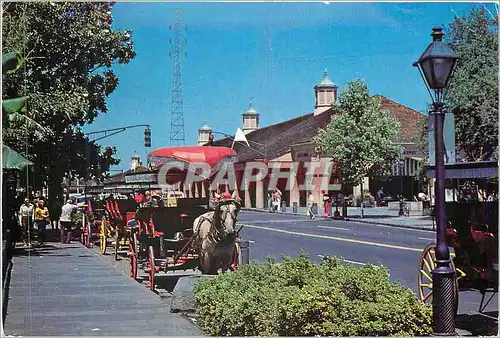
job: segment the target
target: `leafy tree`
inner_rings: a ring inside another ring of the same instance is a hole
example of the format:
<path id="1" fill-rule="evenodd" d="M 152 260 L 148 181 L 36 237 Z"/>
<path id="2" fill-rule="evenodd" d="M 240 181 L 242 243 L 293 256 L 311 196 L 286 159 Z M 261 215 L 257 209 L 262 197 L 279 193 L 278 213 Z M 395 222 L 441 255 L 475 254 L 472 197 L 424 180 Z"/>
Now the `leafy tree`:
<path id="1" fill-rule="evenodd" d="M 28 96 L 24 96 L 20 97 L 15 97 L 2 99 L 2 123 L 3 128 L 9 128 L 11 124 L 16 124 L 23 123 L 31 130 L 35 130 L 47 132 L 41 125 L 26 115 L 28 103 Z M 17 52 L 12 52 L 10 53 L 2 54 L 2 74 L 11 74 L 17 71 L 22 66 L 23 62 L 21 54 Z"/>
<path id="2" fill-rule="evenodd" d="M 88 141 L 83 135 L 80 129 L 83 125 L 92 123 L 99 114 L 107 112 L 106 100 L 119 84 L 113 69 L 114 64 L 125 64 L 135 57 L 130 29 L 122 31 L 111 28 L 112 20 L 111 11 L 114 4 L 109 2 L 19 3 L 3 4 L 3 36 L 2 47 L 4 51 L 19 52 L 25 55 L 24 70 L 3 76 L 2 98 L 29 96 L 29 107 L 26 114 L 52 132 L 45 140 L 38 137 L 22 124 L 3 131 L 3 140 L 16 150 L 22 152 L 28 150 L 27 157 L 36 163 L 36 177 L 46 177 L 49 185 L 49 201 L 61 196 L 61 185 L 63 177 L 71 172 L 85 178 L 89 170 L 94 174 L 108 170 L 110 164 L 114 164 L 118 161 L 109 156 L 109 151 L 101 151 L 100 146 Z M 86 148 L 90 154 L 90 166 L 87 159 Z"/>
<path id="3" fill-rule="evenodd" d="M 489 17 L 484 7 L 472 9 L 468 16 L 455 18 L 449 27 L 446 37 L 447 41 L 460 58 L 457 63 L 447 91 L 447 105 L 454 108 L 457 144 L 465 153 L 469 161 L 477 161 L 495 159 L 498 151 L 498 39 L 498 15 Z"/>
<path id="4" fill-rule="evenodd" d="M 333 115 L 331 121 L 325 129 L 320 129 L 314 140 L 319 150 L 326 155 L 331 157 L 338 166 L 340 175 L 343 185 L 360 185 L 363 192 L 362 181 L 363 177 L 385 174 L 402 153 L 402 148 L 393 142 L 399 133 L 400 123 L 385 110 L 381 110 L 379 98 L 370 96 L 367 85 L 361 80 L 356 80 L 348 83 L 348 88 L 339 95 L 339 105 L 333 108 L 337 111 Z"/>

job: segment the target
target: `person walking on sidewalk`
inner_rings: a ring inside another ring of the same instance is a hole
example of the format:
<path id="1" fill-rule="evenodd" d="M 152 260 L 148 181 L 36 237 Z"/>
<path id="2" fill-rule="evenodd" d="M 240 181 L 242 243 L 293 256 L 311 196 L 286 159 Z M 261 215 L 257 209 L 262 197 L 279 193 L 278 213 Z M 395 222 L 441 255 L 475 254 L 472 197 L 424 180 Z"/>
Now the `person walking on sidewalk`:
<path id="1" fill-rule="evenodd" d="M 19 223 L 21 230 L 21 235 L 23 242 L 26 247 L 32 247 L 31 240 L 32 226 L 34 207 L 30 202 L 30 201 L 27 197 L 24 202 L 21 206 L 19 212 Z"/>
<path id="2" fill-rule="evenodd" d="M 313 220 L 315 219 L 315 216 L 312 210 L 312 208 L 314 204 L 314 197 L 312 193 L 313 192 L 309 192 L 309 195 L 307 203 L 307 207 L 306 212 L 309 217 Z"/>
<path id="3" fill-rule="evenodd" d="M 326 191 L 323 192 L 323 196 L 324 210 L 325 216 L 329 217 L 330 215 L 330 197 Z"/>
<path id="4" fill-rule="evenodd" d="M 44 200 L 40 199 L 37 206 L 36 207 L 34 213 L 34 219 L 37 226 L 38 232 L 38 241 L 40 246 L 43 246 L 45 242 L 45 231 L 46 227 L 49 222 L 49 211 L 45 204 Z"/>
<path id="5" fill-rule="evenodd" d="M 276 188 L 275 193 L 276 204 L 277 206 L 276 211 L 281 211 L 281 207 L 282 193 L 278 188 Z"/>
<path id="6" fill-rule="evenodd" d="M 273 211 L 274 213 L 273 202 L 273 194 L 272 192 L 268 192 L 268 199 L 267 203 L 268 207 L 268 212 L 272 213 Z"/>
<path id="7" fill-rule="evenodd" d="M 77 207 L 70 198 L 68 199 L 65 205 L 62 206 L 61 213 L 60 221 L 61 225 L 60 233 L 62 238 L 60 238 L 62 243 L 70 243 L 71 237 L 71 233 L 73 224 L 72 219 L 72 215 L 77 211 Z"/>

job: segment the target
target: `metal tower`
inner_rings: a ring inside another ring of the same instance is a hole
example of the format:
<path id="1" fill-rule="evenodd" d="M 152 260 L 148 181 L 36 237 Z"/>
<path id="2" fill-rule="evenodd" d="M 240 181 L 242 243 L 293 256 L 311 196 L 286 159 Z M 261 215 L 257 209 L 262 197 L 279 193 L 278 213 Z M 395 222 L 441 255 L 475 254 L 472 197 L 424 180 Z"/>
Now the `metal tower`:
<path id="1" fill-rule="evenodd" d="M 170 145 L 185 145 L 184 119 L 183 112 L 182 78 L 182 60 L 183 48 L 187 42 L 184 33 L 186 26 L 183 22 L 183 18 L 181 9 L 175 9 L 175 22 L 169 26 L 173 37 L 169 39 L 170 44 L 174 50 L 168 54 L 172 57 L 173 63 L 173 79 L 171 115 Z M 187 55 L 185 51 L 183 55 Z"/>

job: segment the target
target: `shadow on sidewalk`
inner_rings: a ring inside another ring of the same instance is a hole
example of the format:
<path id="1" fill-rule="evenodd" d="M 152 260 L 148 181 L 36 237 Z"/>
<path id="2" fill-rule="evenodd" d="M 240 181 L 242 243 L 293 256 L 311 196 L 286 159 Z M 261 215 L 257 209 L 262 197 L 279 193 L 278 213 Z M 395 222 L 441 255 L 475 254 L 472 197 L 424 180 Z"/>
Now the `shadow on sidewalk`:
<path id="1" fill-rule="evenodd" d="M 63 247 L 58 247 L 48 244 L 43 245 L 45 246 L 39 246 L 35 245 L 31 248 L 23 247 L 16 247 L 13 251 L 13 256 L 53 256 L 72 256 L 69 254 L 63 253 L 59 253 L 59 251 L 70 249 L 74 248 L 77 243 L 73 244 L 67 244 Z"/>
<path id="2" fill-rule="evenodd" d="M 496 335 L 498 332 L 498 320 L 493 319 L 498 317 L 498 311 L 492 311 L 490 312 L 484 312 L 485 316 L 478 313 L 474 314 L 461 314 L 457 315 L 456 322 L 456 328 L 470 332 L 472 336 L 491 335 Z"/>

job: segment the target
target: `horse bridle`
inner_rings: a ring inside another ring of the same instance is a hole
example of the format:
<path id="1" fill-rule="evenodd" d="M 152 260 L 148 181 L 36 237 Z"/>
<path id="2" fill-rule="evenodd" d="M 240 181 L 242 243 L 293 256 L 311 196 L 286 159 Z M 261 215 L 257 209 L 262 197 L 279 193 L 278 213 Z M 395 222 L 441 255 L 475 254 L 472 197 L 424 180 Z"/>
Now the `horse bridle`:
<path id="1" fill-rule="evenodd" d="M 236 224 L 236 215 L 231 214 L 229 210 L 222 210 L 221 207 L 223 206 L 232 204 L 236 206 L 238 212 L 241 208 L 240 202 L 234 199 L 229 199 L 220 201 L 215 210 L 213 220 L 211 223 L 211 230 L 210 235 L 211 239 L 216 242 L 220 241 L 224 232 L 224 228 L 226 217 L 229 212 L 233 222 Z M 219 214 L 219 222 L 217 222 L 216 219 L 218 212 Z M 220 226 L 218 228 L 217 225 L 220 222 Z M 237 234 L 240 232 L 238 230 Z"/>

